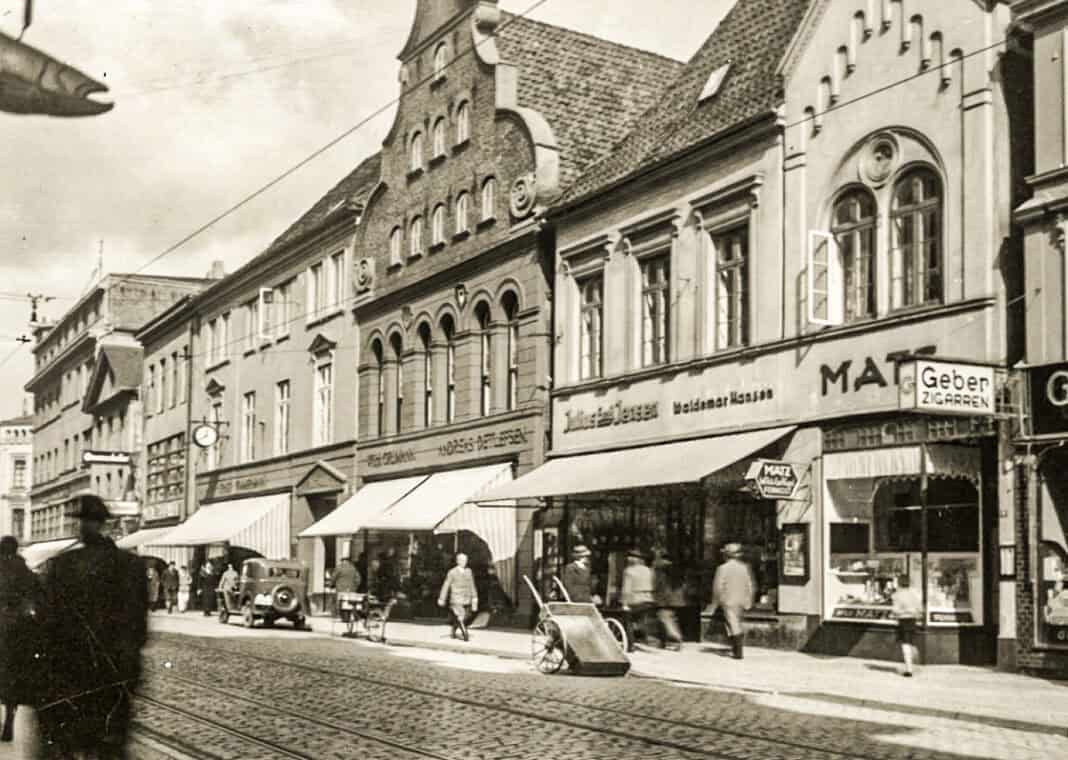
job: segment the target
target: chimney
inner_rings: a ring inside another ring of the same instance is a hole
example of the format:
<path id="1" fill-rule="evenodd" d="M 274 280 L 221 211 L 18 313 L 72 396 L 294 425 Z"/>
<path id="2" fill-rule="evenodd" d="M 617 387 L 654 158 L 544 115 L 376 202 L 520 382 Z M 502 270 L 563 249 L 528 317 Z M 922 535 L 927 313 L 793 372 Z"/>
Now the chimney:
<path id="1" fill-rule="evenodd" d="M 214 260 L 212 263 L 211 268 L 207 275 L 207 279 L 218 280 L 223 279 L 226 275 L 224 264 L 222 260 Z"/>

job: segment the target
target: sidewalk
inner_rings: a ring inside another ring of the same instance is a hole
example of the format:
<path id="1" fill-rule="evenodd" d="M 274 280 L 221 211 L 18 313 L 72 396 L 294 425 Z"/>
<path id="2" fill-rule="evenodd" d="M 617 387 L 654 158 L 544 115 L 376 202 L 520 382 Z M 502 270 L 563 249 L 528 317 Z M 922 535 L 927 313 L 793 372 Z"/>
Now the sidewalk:
<path id="1" fill-rule="evenodd" d="M 712 644 L 688 643 L 680 653 L 642 647 L 630 656 L 633 675 L 743 692 L 773 694 L 981 723 L 1028 731 L 1068 736 L 1068 682 L 1050 681 L 978 667 L 941 665 L 917 668 L 917 676 L 909 680 L 900 675 L 900 665 L 891 662 L 845 657 L 814 656 L 797 652 L 748 647 L 742 662 L 725 656 L 725 649 Z M 525 631 L 488 629 L 472 630 L 470 643 L 451 639 L 448 626 L 392 621 L 387 626 L 388 644 L 529 659 L 532 635 Z M 314 631 L 331 635 L 332 619 L 320 618 L 311 620 Z M 333 633 L 340 636 L 342 627 L 334 622 Z"/>

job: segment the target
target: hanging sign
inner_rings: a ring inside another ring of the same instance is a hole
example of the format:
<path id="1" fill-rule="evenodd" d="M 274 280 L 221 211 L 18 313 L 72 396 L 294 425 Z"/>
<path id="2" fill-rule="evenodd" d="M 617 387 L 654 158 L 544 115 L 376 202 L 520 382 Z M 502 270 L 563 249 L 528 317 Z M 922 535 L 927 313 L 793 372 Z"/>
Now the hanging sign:
<path id="1" fill-rule="evenodd" d="M 132 458 L 130 454 L 125 452 L 111 452 L 85 451 L 82 455 L 82 462 L 86 465 L 127 465 L 131 464 Z"/>
<path id="2" fill-rule="evenodd" d="M 747 472 L 745 480 L 752 490 L 760 497 L 766 499 L 793 499 L 801 479 L 801 466 L 782 461 L 765 459 L 758 459 L 752 462 Z"/>
<path id="3" fill-rule="evenodd" d="M 977 416 L 988 416 L 996 414 L 995 367 L 982 365 L 918 359 L 901 365 L 899 386 L 899 408 L 932 413 Z"/>

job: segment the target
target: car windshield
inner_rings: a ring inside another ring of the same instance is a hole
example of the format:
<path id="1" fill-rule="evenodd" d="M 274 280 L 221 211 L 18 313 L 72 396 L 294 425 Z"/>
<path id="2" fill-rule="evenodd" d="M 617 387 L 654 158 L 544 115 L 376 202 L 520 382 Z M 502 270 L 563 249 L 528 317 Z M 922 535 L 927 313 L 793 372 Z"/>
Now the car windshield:
<path id="1" fill-rule="evenodd" d="M 295 568 L 273 567 L 269 569 L 269 577 L 278 577 L 293 578 L 295 579 L 300 577 L 300 570 Z"/>

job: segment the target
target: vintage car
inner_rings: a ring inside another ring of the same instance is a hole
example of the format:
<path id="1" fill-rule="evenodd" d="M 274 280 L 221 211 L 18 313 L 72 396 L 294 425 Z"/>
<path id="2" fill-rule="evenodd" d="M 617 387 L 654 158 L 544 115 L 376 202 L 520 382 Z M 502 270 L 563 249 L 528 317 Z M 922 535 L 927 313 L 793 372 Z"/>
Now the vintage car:
<path id="1" fill-rule="evenodd" d="M 308 580 L 306 570 L 300 562 L 293 560 L 275 560 L 260 558 L 251 558 L 244 561 L 238 586 L 233 589 L 221 589 L 217 591 L 219 603 L 219 622 L 226 623 L 231 615 L 240 615 L 244 626 L 252 628 L 258 619 L 265 626 L 270 626 L 280 619 L 288 619 L 296 628 L 307 629 L 306 617 L 309 612 L 307 593 Z"/>

